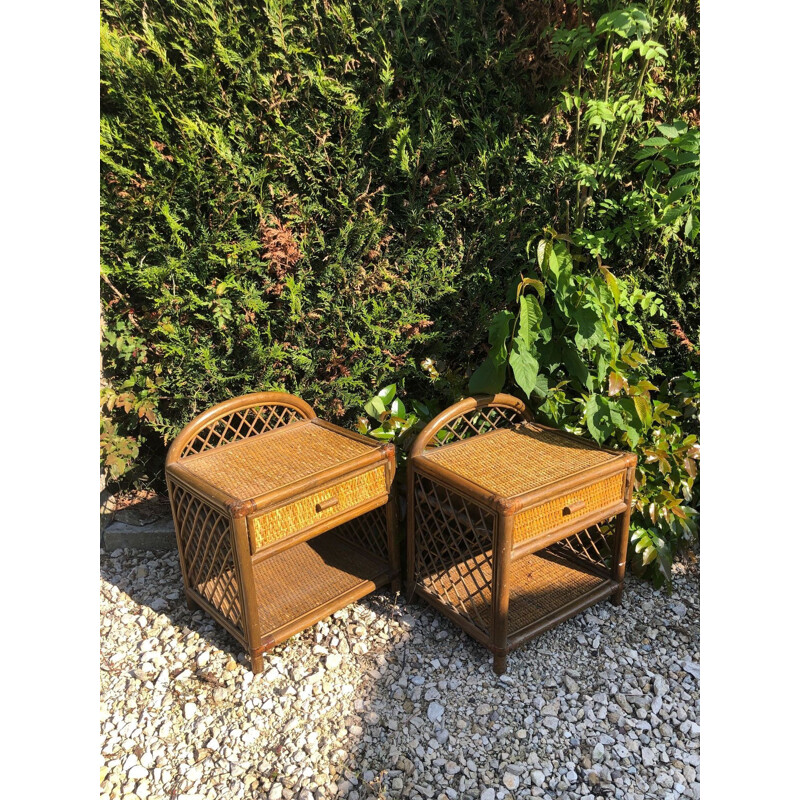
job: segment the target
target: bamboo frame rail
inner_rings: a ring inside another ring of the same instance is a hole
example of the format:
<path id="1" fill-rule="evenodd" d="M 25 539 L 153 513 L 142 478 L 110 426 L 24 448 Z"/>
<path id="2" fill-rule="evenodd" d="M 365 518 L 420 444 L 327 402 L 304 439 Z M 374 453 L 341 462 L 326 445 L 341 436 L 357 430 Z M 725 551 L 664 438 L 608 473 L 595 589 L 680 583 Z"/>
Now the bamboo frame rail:
<path id="1" fill-rule="evenodd" d="M 509 651 L 606 597 L 619 604 L 622 596 L 636 456 L 629 453 L 600 448 L 588 440 L 538 424 L 522 401 L 507 394 L 469 397 L 444 410 L 422 430 L 411 449 L 408 463 L 407 598 L 420 597 L 461 627 L 493 653 L 493 668 L 498 675 L 506 671 Z"/>
<path id="2" fill-rule="evenodd" d="M 166 475 L 187 602 L 191 609 L 202 608 L 249 652 L 253 673 L 263 671 L 263 652 L 386 583 L 400 591 L 399 550 L 396 533 L 396 505 L 392 485 L 395 469 L 395 448 L 320 420 L 304 400 L 278 391 L 236 397 L 204 412 L 184 428 L 168 450 Z"/>

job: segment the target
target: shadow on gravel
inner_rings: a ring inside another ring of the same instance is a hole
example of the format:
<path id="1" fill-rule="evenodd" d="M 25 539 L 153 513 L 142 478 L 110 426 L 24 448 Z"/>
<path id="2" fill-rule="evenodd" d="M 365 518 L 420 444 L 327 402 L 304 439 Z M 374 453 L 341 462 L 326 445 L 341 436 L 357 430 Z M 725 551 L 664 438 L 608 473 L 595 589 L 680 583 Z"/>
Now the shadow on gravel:
<path id="1" fill-rule="evenodd" d="M 107 736 L 104 756 L 115 776 L 130 756 L 164 748 L 164 755 L 147 765 L 146 787 L 121 772 L 118 796 L 138 791 L 150 798 L 324 798 L 507 798 L 699 797 L 699 739 L 697 662 L 699 632 L 695 585 L 678 579 L 672 599 L 633 578 L 621 608 L 602 602 L 509 655 L 508 674 L 498 679 L 491 670 L 491 655 L 451 623 L 422 604 L 407 605 L 384 590 L 346 608 L 275 649 L 265 660 L 265 673 L 254 678 L 238 643 L 202 612 L 189 612 L 184 602 L 177 553 L 102 558 L 106 600 L 120 612 L 112 625 L 125 643 L 114 660 L 115 636 L 103 634 L 103 691 L 115 708 L 136 715 L 145 740 Z M 136 614 L 126 609 L 131 600 L 143 608 Z"/>

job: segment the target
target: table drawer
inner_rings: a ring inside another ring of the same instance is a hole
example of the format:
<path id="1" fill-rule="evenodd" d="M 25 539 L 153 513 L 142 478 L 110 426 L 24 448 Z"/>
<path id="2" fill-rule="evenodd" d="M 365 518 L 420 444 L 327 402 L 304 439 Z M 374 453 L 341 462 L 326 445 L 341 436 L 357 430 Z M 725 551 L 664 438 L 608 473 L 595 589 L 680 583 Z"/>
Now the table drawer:
<path id="1" fill-rule="evenodd" d="M 353 477 L 345 478 L 341 482 L 250 518 L 249 529 L 251 550 L 253 554 L 289 536 L 341 515 L 359 505 L 387 494 L 385 466 L 381 465 Z"/>
<path id="2" fill-rule="evenodd" d="M 517 515 L 514 521 L 513 535 L 514 543 L 517 544 L 561 527 L 574 520 L 586 517 L 602 509 L 624 500 L 625 471 L 611 475 L 587 486 L 572 490 L 560 496 L 524 511 Z"/>

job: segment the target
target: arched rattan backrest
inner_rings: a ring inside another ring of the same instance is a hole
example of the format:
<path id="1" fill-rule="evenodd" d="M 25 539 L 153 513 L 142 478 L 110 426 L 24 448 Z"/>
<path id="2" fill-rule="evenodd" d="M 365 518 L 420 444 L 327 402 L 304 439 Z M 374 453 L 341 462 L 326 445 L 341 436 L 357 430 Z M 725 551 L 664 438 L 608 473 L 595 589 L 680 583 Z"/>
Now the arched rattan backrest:
<path id="1" fill-rule="evenodd" d="M 316 417 L 313 408 L 300 398 L 283 392 L 260 392 L 237 397 L 214 406 L 190 422 L 179 434 L 169 449 L 166 461 L 167 465 L 187 456 L 220 446 L 282 426 L 299 419 Z"/>
<path id="2" fill-rule="evenodd" d="M 409 453 L 412 458 L 428 448 L 438 446 L 496 429 L 510 427 L 520 422 L 534 420 L 533 416 L 522 400 L 507 394 L 470 396 L 449 407 L 436 416 L 418 435 Z"/>

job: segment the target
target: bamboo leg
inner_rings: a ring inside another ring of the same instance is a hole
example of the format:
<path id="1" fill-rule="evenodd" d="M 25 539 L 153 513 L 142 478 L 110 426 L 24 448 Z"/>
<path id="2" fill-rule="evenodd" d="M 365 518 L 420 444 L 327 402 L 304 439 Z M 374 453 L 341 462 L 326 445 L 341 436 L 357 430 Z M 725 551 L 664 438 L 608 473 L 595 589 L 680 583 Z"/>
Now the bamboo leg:
<path id="1" fill-rule="evenodd" d="M 495 673 L 499 675 L 505 673 L 507 666 L 508 640 L 508 615 L 510 587 L 509 582 L 513 516 L 500 515 L 496 521 L 495 544 L 493 554 L 492 597 L 491 639 L 494 655 L 493 668 Z"/>
<path id="2" fill-rule="evenodd" d="M 246 518 L 241 517 L 232 519 L 232 531 L 236 564 L 243 604 L 243 625 L 246 638 L 249 648 L 252 672 L 257 675 L 264 670 L 263 652 L 261 648 L 262 639 L 258 615 L 258 609 L 249 543 Z"/>
<path id="3" fill-rule="evenodd" d="M 251 670 L 254 675 L 260 674 L 264 669 L 264 658 L 263 653 L 259 650 L 251 650 L 250 652 Z"/>
<path id="4" fill-rule="evenodd" d="M 200 606 L 192 599 L 188 596 L 188 592 L 185 597 L 187 606 L 189 610 L 193 612 L 199 610 Z"/>
<path id="5" fill-rule="evenodd" d="M 407 568 L 406 587 L 406 596 L 407 602 L 411 603 L 414 599 L 416 582 L 414 569 L 415 557 L 415 538 L 414 479 L 413 458 L 410 457 L 407 462 L 407 476 L 406 537 Z"/>
<path id="6" fill-rule="evenodd" d="M 394 595 L 400 594 L 401 588 L 400 557 L 397 524 L 397 509 L 396 494 L 393 488 L 386 506 L 386 522 L 388 542 L 389 564 L 392 577 L 391 582 L 391 590 Z"/>
<path id="7" fill-rule="evenodd" d="M 618 587 L 609 600 L 615 605 L 621 605 L 623 594 L 626 565 L 633 484 L 635 465 L 628 468 L 626 479 L 626 496 L 627 508 L 625 512 L 617 516 L 615 524 L 614 551 L 614 560 L 612 566 L 612 578 L 618 583 Z"/>

